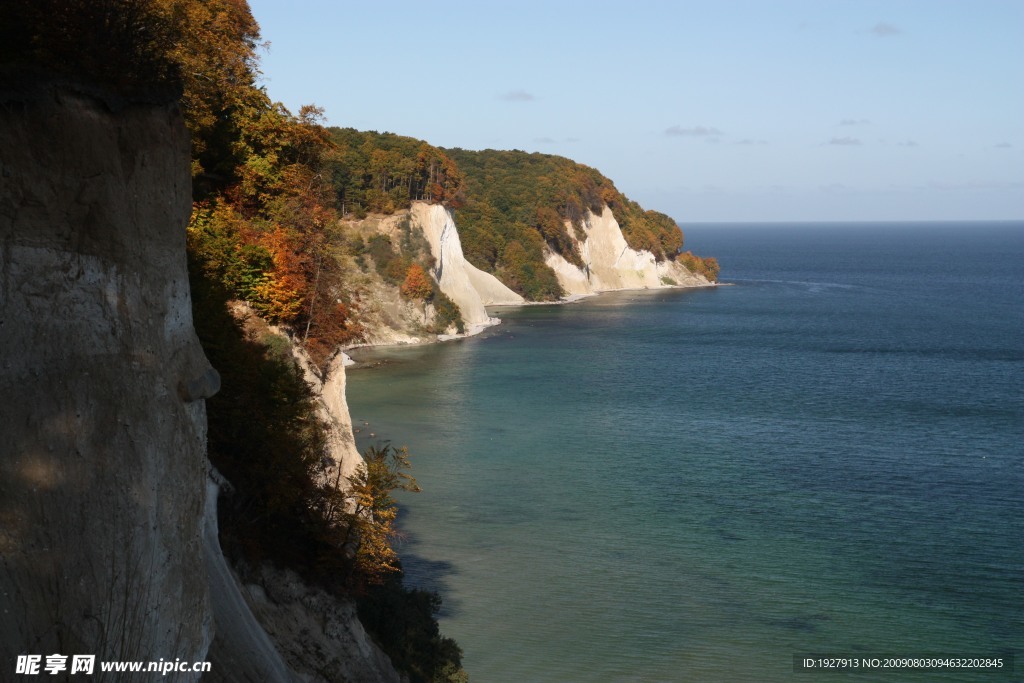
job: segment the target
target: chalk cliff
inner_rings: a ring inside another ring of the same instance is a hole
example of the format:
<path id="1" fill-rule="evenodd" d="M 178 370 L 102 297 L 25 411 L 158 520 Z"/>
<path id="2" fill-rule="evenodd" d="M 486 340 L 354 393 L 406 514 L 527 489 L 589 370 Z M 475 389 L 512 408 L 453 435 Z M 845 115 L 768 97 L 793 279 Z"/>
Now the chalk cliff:
<path id="1" fill-rule="evenodd" d="M 411 209 L 411 216 L 415 225 L 420 227 L 427 239 L 436 262 L 433 273 L 442 291 L 459 306 L 468 331 L 495 324 L 500 321 L 488 316 L 485 305 L 521 304 L 525 300 L 492 275 L 475 267 L 465 259 L 457 229 L 451 213 L 441 205 L 414 202 Z"/>
<path id="2" fill-rule="evenodd" d="M 561 285 L 569 295 L 581 295 L 610 290 L 656 288 L 671 286 L 705 286 L 710 284 L 703 276 L 693 273 L 680 264 L 670 261 L 657 262 L 652 252 L 635 250 L 629 247 L 610 208 L 605 206 L 599 216 L 587 210 L 583 227 L 585 238 L 582 242 L 573 237 L 584 264 L 582 268 L 571 263 L 559 254 L 549 251 L 544 260 L 555 272 Z M 570 225 L 567 231 L 571 235 L 575 235 Z"/>
<path id="3" fill-rule="evenodd" d="M 204 660 L 214 632 L 200 532 L 207 478 L 205 398 L 217 391 L 219 379 L 206 360 L 193 329 L 185 253 L 185 227 L 191 208 L 188 137 L 176 105 L 124 105 L 119 111 L 66 89 L 39 85 L 30 91 L 0 95 L 0 349 L 0 542 L 0 651 L 8 654 L 95 653 L 98 660 Z"/>
<path id="4" fill-rule="evenodd" d="M 352 476 L 364 462 L 356 446 L 346 395 L 346 378 L 345 363 L 348 358 L 346 354 L 339 352 L 331 360 L 322 375 L 314 369 L 314 364 L 300 347 L 292 346 L 292 353 L 318 401 L 318 412 L 329 426 L 328 443 L 328 452 L 333 464 L 328 473 L 332 478 L 339 473 L 343 481 Z"/>

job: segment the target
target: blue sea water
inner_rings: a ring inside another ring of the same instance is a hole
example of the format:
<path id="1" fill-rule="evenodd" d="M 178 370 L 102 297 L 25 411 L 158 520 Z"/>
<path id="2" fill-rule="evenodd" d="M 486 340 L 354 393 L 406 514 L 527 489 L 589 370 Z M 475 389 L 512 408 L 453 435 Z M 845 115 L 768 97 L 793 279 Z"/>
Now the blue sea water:
<path id="1" fill-rule="evenodd" d="M 464 648 L 466 669 L 476 683 L 596 681 L 1024 680 L 1024 223 L 935 223 L 931 224 L 684 225 L 689 249 L 719 258 L 726 288 L 612 293 L 569 305 L 502 309 L 503 324 L 482 336 L 447 344 L 372 353 L 376 366 L 351 371 L 347 394 L 362 444 L 373 434 L 409 447 L 422 493 L 402 497 L 403 554 L 409 582 L 437 590 L 446 602 L 440 626 Z M 794 654 L 1004 656 L 1017 652 L 1016 671 L 795 673 Z"/>

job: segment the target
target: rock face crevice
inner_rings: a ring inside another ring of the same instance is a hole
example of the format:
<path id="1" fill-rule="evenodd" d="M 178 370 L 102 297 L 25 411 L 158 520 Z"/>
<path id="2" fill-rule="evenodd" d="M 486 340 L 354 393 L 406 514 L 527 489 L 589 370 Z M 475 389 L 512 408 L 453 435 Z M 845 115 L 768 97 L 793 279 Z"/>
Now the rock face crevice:
<path id="1" fill-rule="evenodd" d="M 205 397 L 218 385 L 193 330 L 185 254 L 185 228 L 191 208 L 188 136 L 176 105 L 126 106 L 115 114 L 95 99 L 42 85 L 28 97 L 6 95 L 0 106 L 0 429 L 0 649 L 7 653 L 93 653 L 107 660 L 203 659 L 213 634 L 201 540 L 201 521 L 206 488 Z"/>

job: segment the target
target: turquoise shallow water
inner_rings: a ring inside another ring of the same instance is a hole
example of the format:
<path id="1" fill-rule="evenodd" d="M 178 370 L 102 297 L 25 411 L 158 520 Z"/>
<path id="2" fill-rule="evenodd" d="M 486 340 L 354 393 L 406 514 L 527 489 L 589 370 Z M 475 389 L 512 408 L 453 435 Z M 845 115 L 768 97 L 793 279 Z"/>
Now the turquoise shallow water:
<path id="1" fill-rule="evenodd" d="M 503 325 L 480 337 L 436 346 L 374 352 L 383 365 L 350 371 L 349 401 L 363 444 L 369 432 L 409 446 L 422 493 L 402 497 L 403 553 L 410 582 L 440 591 L 445 603 L 441 628 L 463 646 L 467 671 L 475 682 L 570 681 L 1022 680 L 1024 615 L 1024 224 L 685 226 L 689 249 L 719 257 L 728 287 L 709 290 L 614 293 L 570 305 L 502 310 Z M 806 653 L 974 655 L 1018 651 L 1017 673 L 793 673 L 793 655 Z"/>

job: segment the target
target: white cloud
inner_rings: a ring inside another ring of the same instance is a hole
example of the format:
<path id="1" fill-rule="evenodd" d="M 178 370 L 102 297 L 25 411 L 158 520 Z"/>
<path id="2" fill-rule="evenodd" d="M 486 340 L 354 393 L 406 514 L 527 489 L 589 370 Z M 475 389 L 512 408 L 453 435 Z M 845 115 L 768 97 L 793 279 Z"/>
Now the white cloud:
<path id="1" fill-rule="evenodd" d="M 868 31 L 878 37 L 889 37 L 901 34 L 902 32 L 900 28 L 891 24 L 884 22 L 879 22 L 872 26 Z"/>
<path id="2" fill-rule="evenodd" d="M 511 102 L 524 102 L 533 101 L 537 99 L 533 94 L 521 89 L 509 91 L 499 96 L 499 99 Z"/>
<path id="3" fill-rule="evenodd" d="M 664 131 L 664 135 L 675 137 L 711 137 L 721 135 L 722 131 L 714 127 L 707 127 L 702 125 L 686 128 L 679 125 L 673 125 Z"/>

